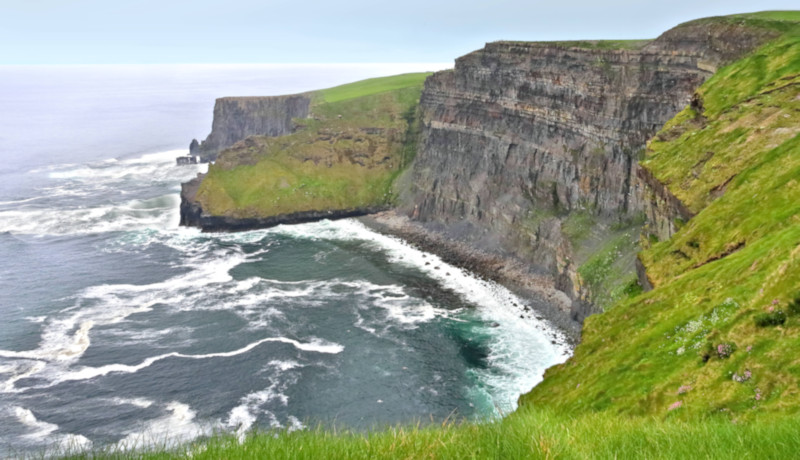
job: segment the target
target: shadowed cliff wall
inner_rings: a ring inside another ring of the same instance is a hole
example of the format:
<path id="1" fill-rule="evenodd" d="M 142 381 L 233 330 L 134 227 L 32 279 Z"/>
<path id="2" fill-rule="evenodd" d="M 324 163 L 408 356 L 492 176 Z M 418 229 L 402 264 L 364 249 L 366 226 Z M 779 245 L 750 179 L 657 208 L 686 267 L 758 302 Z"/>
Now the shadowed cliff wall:
<path id="1" fill-rule="evenodd" d="M 202 143 L 193 140 L 190 146 L 190 153 L 201 157 L 203 161 L 214 160 L 220 151 L 250 136 L 258 135 L 274 137 L 292 133 L 294 129 L 292 118 L 308 118 L 311 99 L 306 93 L 297 95 L 264 97 L 227 97 L 217 99 L 215 103 L 212 127 L 212 131 Z"/>

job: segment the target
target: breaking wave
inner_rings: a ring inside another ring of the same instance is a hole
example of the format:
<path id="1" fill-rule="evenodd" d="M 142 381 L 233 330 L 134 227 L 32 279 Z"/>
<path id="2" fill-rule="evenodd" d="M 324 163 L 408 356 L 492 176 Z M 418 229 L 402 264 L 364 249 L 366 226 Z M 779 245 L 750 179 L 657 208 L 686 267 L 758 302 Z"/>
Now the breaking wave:
<path id="1" fill-rule="evenodd" d="M 0 232 L 33 235 L 67 235 L 130 231 L 149 228 L 160 229 L 175 229 L 179 224 L 179 183 L 190 179 L 205 169 L 207 165 L 176 166 L 174 158 L 187 152 L 176 150 L 144 155 L 133 159 L 106 161 L 80 166 L 71 165 L 31 171 L 30 174 L 45 174 L 49 179 L 49 185 L 38 188 L 40 195 L 18 200 L 0 202 Z M 137 196 L 147 195 L 149 190 L 159 190 L 172 189 L 171 193 L 145 198 L 130 199 L 130 195 Z"/>

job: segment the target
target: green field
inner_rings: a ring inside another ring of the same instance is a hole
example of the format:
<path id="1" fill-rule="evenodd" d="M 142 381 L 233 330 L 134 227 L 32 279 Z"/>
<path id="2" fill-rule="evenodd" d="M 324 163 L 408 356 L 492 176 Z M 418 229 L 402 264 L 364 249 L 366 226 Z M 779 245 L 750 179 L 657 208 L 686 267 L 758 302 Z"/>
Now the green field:
<path id="1" fill-rule="evenodd" d="M 394 76 L 373 78 L 318 91 L 317 94 L 321 96 L 325 102 L 330 103 L 342 101 L 380 93 L 390 91 L 419 86 L 432 73 L 408 73 Z"/>
<path id="2" fill-rule="evenodd" d="M 729 16 L 728 17 L 734 20 L 741 19 L 757 19 L 773 21 L 796 22 L 800 22 L 800 11 L 784 10 L 786 11 L 766 11 L 733 15 Z"/>
<path id="3" fill-rule="evenodd" d="M 91 455 L 75 455 L 70 458 L 170 459 L 174 458 L 215 459 L 364 459 L 476 459 L 657 459 L 698 458 L 727 460 L 733 458 L 792 458 L 800 449 L 800 417 L 766 418 L 735 425 L 722 415 L 699 421 L 683 421 L 676 418 L 631 418 L 598 413 L 574 417 L 545 410 L 535 410 L 523 408 L 502 420 L 485 424 L 456 423 L 388 429 L 366 433 L 334 432 L 330 430 L 314 429 L 290 432 L 266 432 L 250 433 L 242 442 L 233 435 L 221 435 L 179 447 L 163 446 L 155 450 L 131 451 L 99 450 Z"/>

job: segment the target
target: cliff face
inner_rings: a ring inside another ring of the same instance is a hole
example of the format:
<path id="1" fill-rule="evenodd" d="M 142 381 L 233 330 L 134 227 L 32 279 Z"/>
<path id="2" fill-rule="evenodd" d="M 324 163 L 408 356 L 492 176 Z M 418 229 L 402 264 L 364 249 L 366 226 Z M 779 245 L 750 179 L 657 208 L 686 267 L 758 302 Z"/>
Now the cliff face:
<path id="1" fill-rule="evenodd" d="M 258 135 L 274 137 L 289 134 L 294 131 L 293 118 L 308 118 L 311 99 L 310 95 L 304 94 L 284 96 L 264 97 L 228 97 L 217 99 L 215 104 L 212 127 L 212 131 L 201 144 L 194 139 L 190 145 L 190 154 L 200 156 L 202 161 L 214 160 L 220 151 L 250 136 Z"/>
<path id="2" fill-rule="evenodd" d="M 458 59 L 454 70 L 437 73 L 428 79 L 421 99 L 422 123 L 421 140 L 413 171 L 413 185 L 403 199 L 402 210 L 430 228 L 490 252 L 526 261 L 534 271 L 552 275 L 556 286 L 576 299 L 569 314 L 579 322 L 592 311 L 591 303 L 596 300 L 589 277 L 599 284 L 614 266 L 633 278 L 634 245 L 613 243 L 625 229 L 636 236 L 642 220 L 645 184 L 636 170 L 647 140 L 691 100 L 693 92 L 725 61 L 739 55 L 766 39 L 759 34 L 746 34 L 736 25 L 686 26 L 669 32 L 641 49 L 608 50 L 590 43 L 581 48 L 573 44 L 498 42 Z M 609 252 L 605 273 L 594 273 L 597 256 L 604 251 Z M 583 222 L 575 232 L 575 220 Z"/>

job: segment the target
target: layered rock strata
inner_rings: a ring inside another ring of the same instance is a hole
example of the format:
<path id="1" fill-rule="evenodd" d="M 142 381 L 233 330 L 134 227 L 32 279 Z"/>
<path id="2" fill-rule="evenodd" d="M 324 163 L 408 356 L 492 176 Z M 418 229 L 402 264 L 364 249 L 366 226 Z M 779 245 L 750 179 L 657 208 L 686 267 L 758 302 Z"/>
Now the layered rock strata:
<path id="1" fill-rule="evenodd" d="M 438 73 L 428 79 L 420 102 L 423 126 L 410 189 L 400 205 L 403 212 L 432 230 L 511 260 L 523 260 L 532 272 L 552 275 L 554 286 L 566 292 L 574 301 L 566 313 L 579 322 L 593 311 L 592 294 L 579 275 L 581 265 L 591 259 L 620 228 L 641 225 L 646 207 L 654 214 L 683 215 L 681 204 L 659 194 L 659 184 L 649 183 L 647 172 L 638 172 L 638 162 L 648 139 L 690 102 L 694 91 L 720 66 L 771 37 L 768 33 L 750 32 L 734 24 L 689 24 L 672 30 L 639 50 L 608 50 L 595 46 L 579 47 L 556 43 L 496 42 L 456 60 L 455 70 Z M 562 228 L 577 213 L 590 215 L 588 227 L 577 237 Z M 633 277 L 635 248 L 615 257 L 629 259 L 625 264 Z M 662 203 L 648 203 L 653 196 L 659 196 Z"/>
<path id="2" fill-rule="evenodd" d="M 311 96 L 306 94 L 284 96 L 262 97 L 226 97 L 217 99 L 215 103 L 212 126 L 212 131 L 202 143 L 194 139 L 190 145 L 190 154 L 199 156 L 205 162 L 214 160 L 220 151 L 248 137 L 257 135 L 274 137 L 292 133 L 295 128 L 292 119 L 308 117 L 311 100 Z"/>

